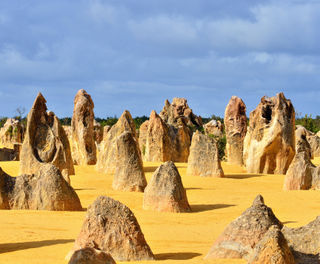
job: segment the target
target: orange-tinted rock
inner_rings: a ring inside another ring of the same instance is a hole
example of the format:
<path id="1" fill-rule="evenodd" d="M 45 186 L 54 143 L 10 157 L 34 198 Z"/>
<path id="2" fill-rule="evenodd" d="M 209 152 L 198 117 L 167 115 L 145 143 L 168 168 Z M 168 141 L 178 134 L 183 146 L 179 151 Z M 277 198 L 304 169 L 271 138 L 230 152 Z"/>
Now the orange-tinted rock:
<path id="1" fill-rule="evenodd" d="M 71 124 L 72 130 L 72 156 L 75 164 L 82 165 L 92 165 L 96 164 L 96 147 L 94 137 L 94 111 L 93 113 L 94 104 L 90 96 L 84 89 L 80 89 L 77 93 L 74 100 L 74 107 L 72 120 Z"/>
<path id="2" fill-rule="evenodd" d="M 272 225 L 276 225 L 282 228 L 282 224 L 275 216 L 271 208 L 267 207 L 264 203 L 262 196 L 258 195 L 255 199 L 251 207 L 246 210 L 243 214 L 229 224 L 215 242 L 205 258 L 207 259 L 230 258 L 243 258 L 248 260 L 253 252 L 253 249 Z"/>
<path id="3" fill-rule="evenodd" d="M 212 135 L 219 138 L 223 137 L 223 130 L 224 132 L 223 124 L 218 120 L 214 120 L 214 119 L 210 121 L 203 126 L 205 134 L 210 135 Z"/>
<path id="4" fill-rule="evenodd" d="M 89 206 L 86 217 L 78 237 L 75 242 L 73 251 L 87 247 L 93 247 L 109 253 L 115 260 L 124 261 L 131 261 L 154 260 L 154 256 L 144 237 L 136 218 L 130 209 L 121 203 L 106 196 L 100 196 Z"/>
<path id="5" fill-rule="evenodd" d="M 253 252 L 247 264 L 295 264 L 295 261 L 291 251 L 290 250 L 287 242 L 279 227 L 280 226 L 271 226 L 264 236 L 255 247 Z"/>
<path id="6" fill-rule="evenodd" d="M 226 154 L 228 162 L 239 165 L 243 165 L 243 146 L 244 140 L 247 130 L 246 106 L 242 100 L 242 99 L 236 96 L 232 96 L 225 110 L 225 115 L 224 120 L 226 135 L 227 142 L 226 149 Z"/>
<path id="7" fill-rule="evenodd" d="M 286 99 L 283 93 L 279 93 L 274 98 L 262 97 L 261 101 L 257 108 L 250 113 L 250 119 L 249 126 L 244 143 L 244 160 L 248 173 L 285 174 L 295 154 L 295 112 L 291 101 Z"/>
<path id="8" fill-rule="evenodd" d="M 116 263 L 110 254 L 94 248 L 87 247 L 78 250 L 74 252 L 68 264 L 116 264 Z"/>
<path id="9" fill-rule="evenodd" d="M 103 138 L 104 128 L 100 125 L 102 124 L 98 123 L 95 119 L 94 122 L 94 139 L 97 144 L 100 144 L 102 142 Z"/>
<path id="10" fill-rule="evenodd" d="M 39 93 L 27 117 L 27 125 L 25 137 L 22 147 L 20 157 L 20 170 L 21 174 L 32 174 L 37 173 L 41 166 L 45 163 L 50 163 L 56 166 L 61 172 L 68 182 L 69 180 L 69 175 L 74 174 L 74 170 L 68 138 L 58 119 L 53 112 L 47 112 L 46 101 L 44 97 Z"/>
<path id="11" fill-rule="evenodd" d="M 191 145 L 189 159 L 188 157 L 187 175 L 207 177 L 223 177 L 224 173 L 220 162 L 218 152 L 218 148 L 216 140 L 212 138 L 197 131 L 193 136 Z"/>
<path id="12" fill-rule="evenodd" d="M 187 198 L 185 190 L 182 183 L 181 177 L 176 167 L 172 161 L 168 161 L 161 165 L 157 169 L 154 173 L 144 192 L 143 204 L 143 208 L 146 210 L 162 211 L 167 212 L 187 212 L 191 211 Z"/>
<path id="13" fill-rule="evenodd" d="M 134 138 L 137 143 L 138 148 L 138 142 L 134 122 L 131 115 L 129 111 L 125 110 L 115 125 L 113 125 L 109 131 L 108 131 L 100 145 L 100 149 L 96 166 L 96 170 L 109 174 L 114 174 L 116 169 L 117 163 L 117 158 L 116 160 L 117 154 L 116 141 L 118 136 L 120 136 L 123 132 L 127 131 L 131 132 Z"/>
<path id="14" fill-rule="evenodd" d="M 138 145 L 136 139 L 131 132 L 125 130 L 116 140 L 116 157 L 113 157 L 117 160 L 117 164 L 115 172 L 114 179 L 112 185 L 113 189 L 117 190 L 128 191 L 138 191 L 143 192 L 147 184 L 143 169 L 143 165 L 141 156 Z"/>
<path id="15" fill-rule="evenodd" d="M 0 167 L 0 191 L 1 195 L 0 204 L 0 209 L 19 209 L 42 210 L 65 211 L 81 211 L 82 209 L 80 201 L 76 193 L 66 180 L 64 178 L 58 168 L 51 164 L 41 164 L 38 171 L 31 175 L 24 175 L 16 177 L 12 177 L 3 172 Z"/>

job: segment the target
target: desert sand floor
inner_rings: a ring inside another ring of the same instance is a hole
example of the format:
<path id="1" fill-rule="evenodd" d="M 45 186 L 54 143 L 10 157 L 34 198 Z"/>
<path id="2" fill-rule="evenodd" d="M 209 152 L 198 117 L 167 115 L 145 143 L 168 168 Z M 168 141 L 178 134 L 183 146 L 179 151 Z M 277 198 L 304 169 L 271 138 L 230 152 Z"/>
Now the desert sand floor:
<path id="1" fill-rule="evenodd" d="M 85 209 L 93 202 L 98 195 L 106 195 L 118 200 L 127 205 L 134 213 L 139 222 L 146 239 L 156 257 L 158 263 L 246 263 L 242 260 L 216 260 L 208 261 L 202 260 L 214 241 L 228 224 L 250 206 L 253 200 L 257 194 L 262 194 L 265 199 L 265 203 L 272 208 L 277 217 L 287 226 L 295 227 L 307 224 L 320 214 L 320 191 L 282 191 L 284 175 L 277 175 L 247 174 L 243 168 L 223 163 L 223 168 L 226 174 L 226 178 L 205 178 L 189 176 L 185 176 L 186 168 L 186 163 L 177 163 L 193 212 L 180 214 L 145 211 L 142 208 L 143 193 L 131 193 L 115 191 L 111 189 L 112 177 L 96 172 L 93 166 L 76 166 L 76 175 L 71 177 L 72 185 L 76 190 Z M 0 264 L 26 264 L 67 263 L 65 258 L 80 230 L 86 212 L 64 212 L 13 210 L 0 210 Z M 19 167 L 19 162 L 0 162 L 2 169 L 11 175 L 18 175 Z M 144 163 L 147 179 L 151 177 L 152 173 L 161 163 Z M 320 164 L 320 159 L 316 159 L 314 164 Z M 142 263 L 156 263 L 152 261 Z"/>

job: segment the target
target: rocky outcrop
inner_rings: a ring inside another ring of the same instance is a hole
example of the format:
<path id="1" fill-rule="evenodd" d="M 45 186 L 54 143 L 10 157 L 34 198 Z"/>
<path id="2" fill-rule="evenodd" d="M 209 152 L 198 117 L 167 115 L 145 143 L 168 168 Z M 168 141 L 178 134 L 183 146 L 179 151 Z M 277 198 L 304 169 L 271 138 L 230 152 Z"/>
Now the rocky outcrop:
<path id="1" fill-rule="evenodd" d="M 94 104 L 89 94 L 85 90 L 81 89 L 77 93 L 74 100 L 74 107 L 72 120 L 71 124 L 72 130 L 72 156 L 75 164 L 82 165 L 92 165 L 96 164 L 96 147 L 94 137 L 94 111 L 93 113 Z"/>
<path id="2" fill-rule="evenodd" d="M 37 173 L 42 165 L 45 163 L 50 163 L 56 166 L 61 172 L 64 177 L 69 181 L 69 175 L 74 174 L 74 170 L 68 138 L 58 119 L 53 112 L 47 112 L 46 101 L 42 94 L 39 93 L 33 104 L 32 108 L 29 113 L 27 119 L 27 125 L 26 132 L 20 155 L 20 173 L 29 175 Z"/>
<path id="3" fill-rule="evenodd" d="M 151 179 L 144 192 L 143 205 L 143 209 L 148 210 L 160 211 L 169 212 L 187 212 L 191 211 L 187 198 L 185 190 L 182 183 L 181 177 L 176 167 L 172 161 L 168 161 L 161 165 L 157 169 L 154 173 Z"/>
<path id="4" fill-rule="evenodd" d="M 243 146 L 244 140 L 247 130 L 246 106 L 242 100 L 242 99 L 236 96 L 232 96 L 225 110 L 224 122 L 225 126 L 226 136 L 227 141 L 226 148 L 226 154 L 228 162 L 239 165 L 243 165 Z"/>
<path id="5" fill-rule="evenodd" d="M 145 153 L 144 160 L 153 162 L 160 161 L 166 161 L 171 160 L 172 155 L 171 148 L 172 150 L 171 140 L 169 136 L 169 129 L 165 122 L 161 119 L 157 113 L 153 110 L 150 115 L 148 123 L 148 127 L 146 139 L 146 148 L 141 150 Z"/>
<path id="6" fill-rule="evenodd" d="M 214 136 L 215 137 L 221 138 L 223 137 L 223 133 L 224 129 L 223 124 L 218 120 L 214 120 L 214 119 L 210 121 L 203 126 L 205 134 Z"/>
<path id="7" fill-rule="evenodd" d="M 94 139 L 97 144 L 100 144 L 102 142 L 103 138 L 104 129 L 101 125 L 100 123 L 95 120 L 94 121 Z"/>
<path id="8" fill-rule="evenodd" d="M 112 186 L 115 190 L 130 191 L 143 191 L 147 184 L 143 169 L 143 165 L 141 156 L 137 142 L 134 136 L 131 132 L 125 131 L 116 139 L 116 155 L 117 164 L 113 181 Z"/>
<path id="9" fill-rule="evenodd" d="M 307 140 L 310 145 L 312 153 L 312 158 L 316 157 L 320 157 L 320 137 L 312 133 L 311 133 L 306 136 Z"/>
<path id="10" fill-rule="evenodd" d="M 146 146 L 148 131 L 149 124 L 149 120 L 146 120 L 146 121 L 142 123 L 139 129 L 139 145 L 142 155 L 142 157 L 144 157 L 146 153 Z"/>
<path id="11" fill-rule="evenodd" d="M 206 257 L 206 259 L 229 258 L 243 258 L 247 260 L 249 259 L 255 247 L 272 225 L 275 225 L 282 229 L 282 224 L 275 216 L 271 208 L 267 207 L 264 203 L 263 197 L 259 194 L 255 199 L 251 207 L 246 210 L 242 215 L 229 224 L 215 242 Z"/>
<path id="12" fill-rule="evenodd" d="M 41 164 L 37 172 L 31 175 L 24 175 L 16 177 L 12 177 L 8 175 L 0 169 L 0 191 L 1 195 L 0 204 L 0 209 L 20 209 L 41 210 L 64 211 L 78 211 L 82 210 L 80 201 L 76 193 L 66 180 L 62 176 L 58 168 L 51 164 Z"/>
<path id="13" fill-rule="evenodd" d="M 248 262 L 250 264 L 295 264 L 295 261 L 291 251 L 288 246 L 288 244 L 286 240 L 279 227 L 280 226 L 271 226 L 268 230 L 263 237 L 255 247 L 253 252 Z"/>
<path id="14" fill-rule="evenodd" d="M 320 222 L 320 215 L 315 220 L 304 226 L 296 228 L 283 227 L 282 232 L 288 242 L 288 244 L 293 253 L 295 259 L 295 263 L 300 264 L 313 264 L 320 263 L 319 251 L 320 245 L 320 228 L 319 230 Z"/>
<path id="15" fill-rule="evenodd" d="M 83 248 L 78 250 L 74 252 L 68 264 L 116 264 L 116 263 L 110 254 L 94 248 L 90 248 L 88 246 L 87 248 Z"/>
<path id="16" fill-rule="evenodd" d="M 168 124 L 173 125 L 180 119 L 183 119 L 184 123 L 189 126 L 202 127 L 203 123 L 201 117 L 196 116 L 189 107 L 185 98 L 173 98 L 172 104 L 167 100 L 166 99 L 165 104 L 162 110 L 159 114 L 163 121 Z"/>
<path id="17" fill-rule="evenodd" d="M 296 142 L 296 153 L 293 160 L 290 165 L 286 173 L 283 189 L 286 190 L 306 190 L 312 188 L 320 188 L 320 168 L 313 165 L 311 161 L 312 154 L 312 150 L 307 140 L 307 136 L 308 132 L 304 127 L 298 127 L 295 132 Z"/>
<path id="18" fill-rule="evenodd" d="M 20 121 L 10 118 L 8 118 L 6 122 L 2 128 L 0 130 L 0 145 L 7 148 L 13 149 L 15 143 L 16 144 L 20 144 L 23 142 L 24 134 L 24 129 Z"/>
<path id="19" fill-rule="evenodd" d="M 189 159 L 188 157 L 187 175 L 195 176 L 212 177 L 223 177 L 224 173 L 219 159 L 218 148 L 216 140 L 213 138 L 203 134 L 198 131 L 193 135 L 191 145 Z"/>
<path id="20" fill-rule="evenodd" d="M 115 260 L 122 261 L 131 261 L 154 260 L 154 256 L 144 237 L 136 218 L 129 208 L 117 201 L 105 196 L 101 196 L 96 199 L 94 203 L 89 206 L 86 217 L 78 237 L 75 242 L 73 251 L 86 247 L 99 248 L 100 250 L 108 252 Z"/>
<path id="21" fill-rule="evenodd" d="M 248 173 L 285 174 L 295 154 L 295 112 L 291 101 L 286 99 L 283 93 L 279 93 L 274 98 L 262 97 L 261 102 L 255 110 L 250 113 L 250 118 L 249 127 L 244 142 L 244 160 Z"/>
<path id="22" fill-rule="evenodd" d="M 138 143 L 137 135 L 136 134 L 135 125 L 131 115 L 129 111 L 125 110 L 115 125 L 112 126 L 105 136 L 101 144 L 97 162 L 96 167 L 97 170 L 108 174 L 114 174 L 117 166 L 117 159 L 114 157 L 117 157 L 117 150 L 116 145 L 117 137 L 121 135 L 123 132 L 127 131 L 131 132 L 136 142 L 137 148 L 139 148 Z M 139 154 L 141 152 L 138 150 Z"/>

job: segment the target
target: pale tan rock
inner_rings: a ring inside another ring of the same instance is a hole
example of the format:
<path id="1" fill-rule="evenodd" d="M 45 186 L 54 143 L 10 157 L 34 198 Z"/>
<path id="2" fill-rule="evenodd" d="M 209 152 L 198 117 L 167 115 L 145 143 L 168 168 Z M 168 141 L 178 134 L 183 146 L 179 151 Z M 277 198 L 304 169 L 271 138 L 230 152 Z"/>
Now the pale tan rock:
<path id="1" fill-rule="evenodd" d="M 104 135 L 103 137 L 104 132 L 104 128 L 102 127 L 100 123 L 98 123 L 95 119 L 94 122 L 94 139 L 97 144 L 99 144 L 102 142 Z"/>
<path id="2" fill-rule="evenodd" d="M 212 177 L 223 177 L 224 173 L 219 159 L 217 143 L 215 139 L 208 136 L 197 131 L 193 136 L 191 145 L 189 159 L 188 157 L 187 175 L 193 176 Z"/>
<path id="3" fill-rule="evenodd" d="M 250 113 L 250 118 L 249 127 L 244 142 L 244 161 L 248 172 L 253 173 L 285 174 L 295 154 L 295 112 L 291 101 L 286 99 L 283 93 L 279 93 L 274 98 L 262 97 L 261 102 L 255 110 Z"/>
<path id="4" fill-rule="evenodd" d="M 131 115 L 129 111 L 125 110 L 115 125 L 113 125 L 106 135 L 104 139 L 101 143 L 100 150 L 97 161 L 96 168 L 98 171 L 103 172 L 107 174 L 114 174 L 116 169 L 117 164 L 117 160 L 115 157 L 117 156 L 116 149 L 116 143 L 117 137 L 121 135 L 123 132 L 127 131 L 131 132 L 134 138 L 137 143 L 138 148 L 138 141 L 136 133 L 135 125 Z M 141 154 L 139 150 L 140 156 Z"/>
<path id="5" fill-rule="evenodd" d="M 275 225 L 270 227 L 263 237 L 255 247 L 253 252 L 247 264 L 295 264 L 294 258 L 286 240 L 279 227 Z"/>
<path id="6" fill-rule="evenodd" d="M 243 165 L 243 146 L 244 140 L 247 130 L 246 106 L 242 100 L 242 99 L 236 96 L 232 96 L 225 110 L 224 122 L 225 126 L 226 136 L 227 141 L 226 148 L 226 153 L 227 161 L 232 164 Z"/>
<path id="7" fill-rule="evenodd" d="M 76 193 L 73 189 L 61 174 L 60 170 L 52 164 L 41 163 L 38 171 L 31 175 L 23 175 L 16 177 L 12 177 L 8 175 L 0 169 L 0 191 L 1 195 L 0 204 L 0 209 L 20 209 L 41 210 L 64 211 L 81 211 L 82 209 L 80 201 Z"/>
<path id="8" fill-rule="evenodd" d="M 224 127 L 222 123 L 218 120 L 214 120 L 214 119 L 210 121 L 203 126 L 205 134 L 210 135 L 212 135 L 218 138 L 222 138 L 223 136 Z"/>
<path id="9" fill-rule="evenodd" d="M 0 144 L 4 147 L 12 149 L 14 148 L 14 144 L 20 143 L 20 145 L 23 141 L 24 135 L 24 129 L 20 121 L 10 118 L 8 118 L 6 122 L 2 128 L 0 130 Z"/>
<path id="10" fill-rule="evenodd" d="M 117 264 L 114 260 L 111 255 L 105 252 L 94 248 L 87 247 L 78 250 L 74 252 L 68 264 Z"/>
<path id="11" fill-rule="evenodd" d="M 147 183 L 143 169 L 143 165 L 141 156 L 139 148 L 135 138 L 131 132 L 125 130 L 116 140 L 116 157 L 113 157 L 117 160 L 117 164 L 112 185 L 113 189 L 117 190 L 128 191 L 138 191 L 143 192 L 147 184 Z"/>
<path id="12" fill-rule="evenodd" d="M 96 164 L 96 147 L 94 137 L 94 111 L 93 113 L 94 104 L 90 96 L 84 89 L 80 89 L 77 93 L 74 100 L 74 107 L 71 125 L 72 129 L 72 156 L 75 164 L 82 165 L 92 165 Z"/>
<path id="13" fill-rule="evenodd" d="M 30 175 L 36 173 L 44 163 L 50 163 L 56 166 L 69 183 L 69 175 L 74 174 L 74 170 L 68 138 L 58 119 L 53 112 L 47 112 L 46 101 L 42 94 L 39 93 L 28 115 L 27 119 L 28 119 L 25 137 L 20 154 L 20 173 Z"/>
<path id="14" fill-rule="evenodd" d="M 146 148 L 147 135 L 148 133 L 149 120 L 146 120 L 146 121 L 142 123 L 139 129 L 139 146 L 143 157 L 145 156 Z"/>
<path id="15" fill-rule="evenodd" d="M 271 208 L 267 207 L 264 203 L 263 197 L 259 194 L 255 199 L 251 207 L 249 208 L 227 226 L 223 232 L 214 243 L 205 259 L 234 258 L 243 258 L 248 260 L 253 252 L 254 247 L 255 247 L 272 225 L 276 225 L 282 228 L 282 224 L 275 216 Z"/>
<path id="16" fill-rule="evenodd" d="M 99 196 L 88 208 L 87 214 L 79 235 L 75 242 L 72 252 L 82 248 L 89 247 L 99 248 L 100 250 L 108 252 L 115 260 L 122 261 L 131 261 L 154 260 L 154 256 L 145 239 L 137 220 L 131 210 L 123 204 L 106 196 Z"/>
<path id="17" fill-rule="evenodd" d="M 148 210 L 160 211 L 167 212 L 187 212 L 191 211 L 187 198 L 185 190 L 182 183 L 181 177 L 176 167 L 172 161 L 168 161 L 158 167 L 154 173 L 151 179 L 144 192 L 143 205 L 143 209 Z"/>

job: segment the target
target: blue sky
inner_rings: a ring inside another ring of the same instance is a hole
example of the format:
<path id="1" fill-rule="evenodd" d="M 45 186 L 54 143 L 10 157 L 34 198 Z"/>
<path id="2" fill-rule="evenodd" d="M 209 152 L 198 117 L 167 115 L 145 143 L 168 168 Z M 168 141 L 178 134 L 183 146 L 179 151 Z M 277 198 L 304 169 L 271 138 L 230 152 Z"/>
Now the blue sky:
<path id="1" fill-rule="evenodd" d="M 74 97 L 78 89 L 84 88 L 92 97 L 95 104 L 95 115 L 101 117 L 120 115 L 126 108 L 134 115 L 149 115 L 152 110 L 161 111 L 165 98 L 185 97 L 196 114 L 206 116 L 213 114 L 222 116 L 231 96 L 236 95 L 242 98 L 247 105 L 248 113 L 256 107 L 263 95 L 273 96 L 282 90 L 293 103 L 298 113 L 320 114 L 320 0 L 269 1 L 265 0 L 196 0 L 141 0 L 137 1 L 129 0 L 54 0 L 0 0 L 0 116 L 14 116 L 16 107 L 25 107 L 28 112 L 39 90 L 46 97 L 48 108 L 61 117 L 72 115 Z"/>

